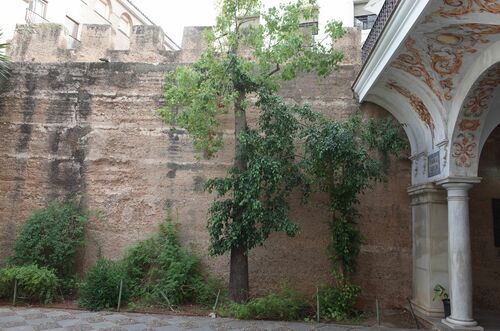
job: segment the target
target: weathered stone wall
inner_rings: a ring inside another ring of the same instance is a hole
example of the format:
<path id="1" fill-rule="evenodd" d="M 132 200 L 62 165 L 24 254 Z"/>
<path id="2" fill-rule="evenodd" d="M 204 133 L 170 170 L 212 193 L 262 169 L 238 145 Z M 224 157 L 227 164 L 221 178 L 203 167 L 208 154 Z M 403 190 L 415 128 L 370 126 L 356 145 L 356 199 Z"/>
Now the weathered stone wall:
<path id="1" fill-rule="evenodd" d="M 470 221 L 473 276 L 473 286 L 474 302 L 475 308 L 479 309 L 492 310 L 500 314 L 500 263 L 500 247 L 495 247 L 493 222 L 492 199 L 500 199 L 500 127 L 497 127 L 492 133 L 486 143 L 482 151 L 479 166 L 479 175 L 482 179 L 481 183 L 474 186 L 470 193 Z"/>
<path id="2" fill-rule="evenodd" d="M 175 64 L 158 65 L 120 62 L 48 64 L 22 62 L 14 64 L 11 77 L 0 95 L 0 250 L 0 262 L 8 256 L 13 239 L 28 214 L 57 197 L 69 197 L 82 193 L 87 207 L 98 212 L 89 225 L 87 233 L 87 245 L 81 257 L 82 271 L 91 266 L 99 256 L 118 259 L 133 242 L 157 230 L 158 225 L 169 212 L 178 223 L 182 242 L 202 256 L 204 265 L 214 274 L 226 278 L 228 273 L 228 257 L 211 258 L 207 253 L 206 212 L 213 198 L 201 189 L 207 178 L 223 175 L 231 160 L 233 147 L 231 113 L 224 117 L 225 147 L 216 159 L 197 161 L 190 141 L 184 131 L 171 129 L 162 124 L 155 111 L 162 103 L 162 87 L 164 73 L 174 68 Z M 389 180 L 376 186 L 362 198 L 361 210 L 363 217 L 360 224 L 365 240 L 361 253 L 359 273 L 353 279 L 363 287 L 363 304 L 372 308 L 376 297 L 387 307 L 401 306 L 411 291 L 411 216 L 406 189 L 410 182 L 409 161 L 391 159 Z M 314 292 L 317 285 L 331 281 L 331 267 L 326 251 L 329 240 L 327 221 L 329 216 L 322 204 L 324 197 L 318 196 L 307 206 L 301 205 L 299 197 L 294 196 L 292 214 L 302 228 L 297 238 L 289 238 L 281 234 L 274 234 L 265 245 L 250 253 L 250 278 L 253 294 L 262 294 L 286 281 L 294 288 L 309 294 Z M 350 88 L 359 67 L 355 64 L 344 64 L 338 72 L 323 81 L 309 75 L 282 85 L 282 95 L 289 100 L 310 103 L 314 108 L 337 118 L 342 118 L 359 110 Z M 372 105 L 366 105 L 366 113 L 385 117 L 386 111 Z M 254 120 L 257 112 L 250 110 L 249 119 Z M 357 59 L 354 53 L 348 59 Z"/>
<path id="3" fill-rule="evenodd" d="M 112 62 L 163 63 L 179 63 L 182 58 L 191 59 L 201 52 L 195 53 L 193 49 L 187 49 L 183 52 L 166 50 L 167 46 L 162 29 L 157 26 L 149 26 L 139 25 L 133 27 L 129 40 L 129 48 L 117 50 L 114 44 L 116 31 L 109 25 L 86 24 L 82 25 L 81 37 L 79 42 L 68 36 L 66 30 L 62 25 L 50 23 L 17 26 L 14 37 L 8 48 L 8 55 L 13 62 L 55 63 L 68 62 L 99 62 L 102 58 Z M 197 40 L 201 41 L 203 36 L 199 35 Z M 185 33 L 189 34 L 188 28 Z"/>

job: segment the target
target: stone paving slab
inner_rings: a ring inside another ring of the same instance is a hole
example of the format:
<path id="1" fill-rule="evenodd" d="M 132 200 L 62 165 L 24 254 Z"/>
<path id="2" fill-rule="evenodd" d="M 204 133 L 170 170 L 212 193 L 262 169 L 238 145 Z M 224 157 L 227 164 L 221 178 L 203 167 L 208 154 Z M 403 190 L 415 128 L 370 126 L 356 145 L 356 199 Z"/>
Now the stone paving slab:
<path id="1" fill-rule="evenodd" d="M 246 331 L 352 331 L 357 330 L 406 331 L 402 329 L 372 328 L 360 326 L 348 326 L 328 324 L 305 323 L 270 321 L 244 321 L 229 319 L 201 317 L 127 313 L 97 312 L 91 312 L 72 310 L 33 308 L 18 308 L 0 307 L 0 331 L 92 331 L 96 330 L 109 331 L 233 331 L 241 330 Z"/>

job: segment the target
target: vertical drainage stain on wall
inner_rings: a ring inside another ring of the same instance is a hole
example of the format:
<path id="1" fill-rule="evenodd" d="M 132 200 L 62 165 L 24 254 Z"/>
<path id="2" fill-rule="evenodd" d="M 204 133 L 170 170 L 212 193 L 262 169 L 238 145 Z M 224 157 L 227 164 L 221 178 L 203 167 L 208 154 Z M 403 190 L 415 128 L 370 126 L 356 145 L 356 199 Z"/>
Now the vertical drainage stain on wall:
<path id="1" fill-rule="evenodd" d="M 22 123 L 20 127 L 20 133 L 18 137 L 16 148 L 16 152 L 21 153 L 26 152 L 28 149 L 29 143 L 31 139 L 32 129 L 33 124 L 32 122 L 33 116 L 36 106 L 36 101 L 34 97 L 35 92 L 37 85 L 36 79 L 33 74 L 27 73 L 25 79 L 26 95 L 23 102 L 23 110 L 22 108 L 23 118 Z"/>
<path id="2" fill-rule="evenodd" d="M 2 233 L 1 242 L 5 244 L 1 248 L 4 254 L 11 251 L 11 244 L 16 235 L 16 221 L 19 217 L 20 211 L 18 207 L 18 202 L 22 200 L 24 187 L 25 187 L 28 158 L 26 154 L 29 150 L 29 145 L 31 140 L 33 127 L 33 117 L 36 107 L 36 102 L 35 95 L 37 87 L 37 78 L 32 74 L 28 72 L 25 76 L 24 85 L 25 90 L 22 105 L 22 121 L 18 129 L 15 148 L 16 154 L 15 161 L 15 167 L 14 186 L 7 196 L 9 203 L 8 219 L 3 222 L 1 231 Z M 5 109 L 1 112 L 3 113 L 8 110 Z"/>
<path id="3" fill-rule="evenodd" d="M 85 88 L 89 87 L 89 83 L 86 69 L 84 75 L 69 75 L 65 72 L 53 73 L 50 75 L 58 81 L 63 81 L 63 85 L 53 86 L 62 88 L 59 93 L 64 94 L 51 103 L 47 112 L 47 122 L 57 124 L 49 129 L 49 150 L 52 154 L 49 162 L 48 179 L 49 191 L 47 197 L 48 202 L 55 199 L 72 199 L 82 194 L 85 190 L 85 161 L 88 149 L 87 142 L 87 137 L 93 129 L 86 121 L 87 117 L 91 111 L 91 96 Z M 77 91 L 66 91 L 63 86 L 77 86 Z"/>

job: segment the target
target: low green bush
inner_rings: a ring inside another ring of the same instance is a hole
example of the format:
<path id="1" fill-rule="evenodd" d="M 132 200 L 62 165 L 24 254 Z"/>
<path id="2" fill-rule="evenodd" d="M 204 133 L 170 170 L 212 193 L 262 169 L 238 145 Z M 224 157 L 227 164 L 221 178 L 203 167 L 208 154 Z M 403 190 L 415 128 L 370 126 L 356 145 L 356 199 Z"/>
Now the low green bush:
<path id="1" fill-rule="evenodd" d="M 117 306 L 119 282 L 123 280 L 122 303 L 129 301 L 138 306 L 162 306 L 169 307 L 189 303 L 195 303 L 210 306 L 214 304 L 218 291 L 222 286 L 218 281 L 203 274 L 199 259 L 189 251 L 181 247 L 177 239 L 177 232 L 173 223 L 168 220 L 161 224 L 159 232 L 148 239 L 140 241 L 130 248 L 124 258 L 117 262 L 99 260 L 94 268 L 89 271 L 80 289 L 80 306 L 92 310 L 97 310 L 113 308 Z"/>
<path id="2" fill-rule="evenodd" d="M 348 282 L 345 278 L 340 275 L 336 275 L 337 282 L 337 286 L 325 286 L 321 288 L 318 293 L 319 295 L 320 311 L 320 319 L 328 321 L 339 321 L 347 319 L 354 316 L 356 314 L 355 305 L 358 297 L 361 291 L 361 288 Z"/>
<path id="3" fill-rule="evenodd" d="M 290 320 L 288 321 L 302 320 L 308 316 L 310 312 L 310 304 L 301 295 L 285 286 L 284 285 L 278 293 L 271 292 L 265 297 L 253 299 L 246 303 L 242 304 L 232 303 L 222 308 L 219 313 L 223 316 L 230 316 L 239 319 L 276 320 Z"/>
<path id="4" fill-rule="evenodd" d="M 88 218 L 87 214 L 73 201 L 62 203 L 55 201 L 48 207 L 37 211 L 28 218 L 14 243 L 14 255 L 9 259 L 9 264 L 18 265 L 36 265 L 54 270 L 56 275 L 63 280 L 72 277 L 75 272 L 75 260 L 78 249 L 84 244 L 84 231 Z"/>
<path id="5" fill-rule="evenodd" d="M 56 292 L 58 284 L 58 279 L 52 270 L 34 265 L 28 265 L 26 266 L 13 266 L 0 269 L 0 298 L 12 298 L 14 290 L 14 285 L 17 279 L 17 298 L 31 302 L 32 301 L 47 303 L 51 303 L 56 296 Z"/>
<path id="6" fill-rule="evenodd" d="M 202 273 L 199 259 L 189 251 L 181 247 L 177 238 L 177 232 L 173 223 L 168 220 L 161 224 L 159 233 L 148 239 L 139 242 L 130 249 L 122 261 L 129 283 L 131 296 L 136 300 L 153 305 L 176 305 L 188 303 L 195 303 L 207 305 L 213 304 L 220 286 L 219 282 L 206 276 Z"/>
<path id="7" fill-rule="evenodd" d="M 99 259 L 94 267 L 88 271 L 79 291 L 80 296 L 79 305 L 84 308 L 94 311 L 113 308 L 117 307 L 119 295 L 120 282 L 123 281 L 122 286 L 122 302 L 127 302 L 129 295 L 129 287 L 122 263 L 103 259 Z"/>

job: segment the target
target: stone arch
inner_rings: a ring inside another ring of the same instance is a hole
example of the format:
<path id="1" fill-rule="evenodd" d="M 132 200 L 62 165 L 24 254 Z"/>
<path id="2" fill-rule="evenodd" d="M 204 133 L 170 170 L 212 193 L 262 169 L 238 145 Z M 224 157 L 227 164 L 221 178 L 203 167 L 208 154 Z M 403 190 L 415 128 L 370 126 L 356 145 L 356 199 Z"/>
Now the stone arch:
<path id="1" fill-rule="evenodd" d="M 370 94 L 366 96 L 365 101 L 374 103 L 385 109 L 390 113 L 396 118 L 398 122 L 402 124 L 409 141 L 412 155 L 416 154 L 422 147 L 419 143 L 418 137 L 423 134 L 422 130 L 409 125 L 412 121 L 411 117 L 406 114 L 391 110 L 397 109 L 395 104 L 387 99 L 380 96 L 380 94 Z"/>
<path id="2" fill-rule="evenodd" d="M 402 70 L 396 69 L 391 74 L 391 79 L 399 82 L 401 86 L 411 87 L 411 92 L 420 99 L 420 100 L 425 106 L 425 108 L 431 118 L 434 127 L 431 133 L 433 137 L 432 148 L 437 144 L 444 140 L 446 140 L 448 136 L 446 131 L 447 127 L 446 117 L 447 113 L 446 109 L 440 100 L 428 86 L 414 76 Z M 416 106 L 411 105 L 412 110 L 418 113 Z M 419 116 L 421 121 L 425 122 L 421 115 Z"/>
<path id="3" fill-rule="evenodd" d="M 365 101 L 372 102 L 384 108 L 390 113 L 402 124 L 409 141 L 411 149 L 412 171 L 412 185 L 428 182 L 427 171 L 427 156 L 432 150 L 432 140 L 429 127 L 423 124 L 423 123 L 405 97 L 395 91 L 389 90 L 385 88 L 374 88 L 373 93 L 365 96 Z"/>
<path id="4" fill-rule="evenodd" d="M 451 138 L 453 135 L 459 116 L 463 104 L 468 95 L 469 92 L 480 76 L 496 63 L 500 61 L 500 41 L 499 41 L 491 45 L 480 54 L 461 77 L 460 83 L 456 88 L 454 95 L 453 101 L 449 108 L 448 121 L 448 133 Z"/>
<path id="5" fill-rule="evenodd" d="M 482 145 L 491 131 L 500 123 L 500 118 L 499 111 L 494 109 L 500 107 L 500 57 L 496 55 L 497 59 L 491 58 L 489 59 L 493 64 L 479 74 L 463 100 L 455 121 L 452 138 L 450 145 L 450 176 L 464 176 L 473 177 L 477 176 L 478 171 L 479 157 L 481 151 Z M 470 70 L 479 69 L 476 67 Z"/>

